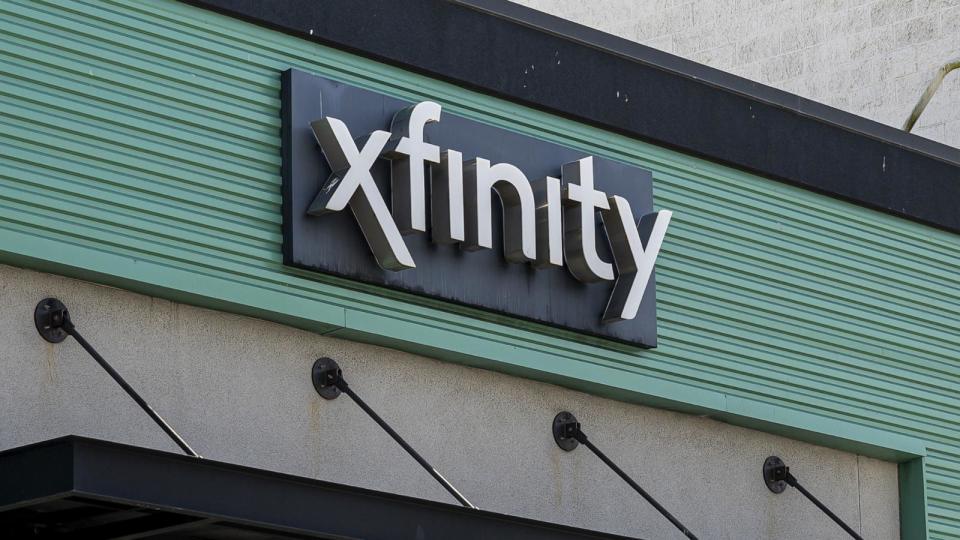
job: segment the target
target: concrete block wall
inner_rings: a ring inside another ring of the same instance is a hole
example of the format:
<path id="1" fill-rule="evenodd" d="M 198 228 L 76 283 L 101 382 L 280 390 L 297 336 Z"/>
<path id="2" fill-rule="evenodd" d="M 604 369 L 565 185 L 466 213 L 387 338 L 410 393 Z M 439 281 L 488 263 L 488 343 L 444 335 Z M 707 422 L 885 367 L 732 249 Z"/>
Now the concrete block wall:
<path id="1" fill-rule="evenodd" d="M 842 109 L 896 127 L 901 127 L 938 68 L 950 60 L 960 59 L 960 0 L 590 0 L 514 0 L 527 6 Z M 913 130 L 915 134 L 960 148 L 960 70 L 950 73 Z"/>

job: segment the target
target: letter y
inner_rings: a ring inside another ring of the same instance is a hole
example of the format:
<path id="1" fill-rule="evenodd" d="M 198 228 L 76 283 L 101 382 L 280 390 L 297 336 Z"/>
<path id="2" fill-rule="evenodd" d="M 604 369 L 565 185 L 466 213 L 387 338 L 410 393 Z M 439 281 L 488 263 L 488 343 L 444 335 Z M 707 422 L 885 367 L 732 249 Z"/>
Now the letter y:
<path id="1" fill-rule="evenodd" d="M 666 210 L 644 215 L 636 225 L 628 202 L 620 196 L 612 196 L 608 198 L 610 209 L 600 212 L 608 236 L 618 273 L 617 279 L 602 319 L 605 324 L 635 318 L 641 303 L 643 296 L 654 270 L 654 266 L 672 215 L 671 211 Z"/>

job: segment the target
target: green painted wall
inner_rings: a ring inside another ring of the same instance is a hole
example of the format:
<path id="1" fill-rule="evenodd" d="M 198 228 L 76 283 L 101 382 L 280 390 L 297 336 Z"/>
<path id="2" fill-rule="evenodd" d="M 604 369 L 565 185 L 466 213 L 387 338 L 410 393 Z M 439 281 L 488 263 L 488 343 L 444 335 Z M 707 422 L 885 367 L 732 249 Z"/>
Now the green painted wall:
<path id="1" fill-rule="evenodd" d="M 396 347 L 545 380 L 617 398 L 685 410 L 899 462 L 926 454 L 902 467 L 905 538 L 960 538 L 960 360 L 958 356 L 960 308 L 960 237 L 497 100 L 169 0 L 89 1 L 0 0 L 0 261 L 95 280 L 177 300 L 253 315 L 313 330 Z M 292 66 L 411 99 L 430 98 L 451 111 L 654 170 L 656 206 L 676 211 L 658 266 L 660 348 L 650 351 L 633 349 L 282 267 L 280 249 L 279 73 Z"/>

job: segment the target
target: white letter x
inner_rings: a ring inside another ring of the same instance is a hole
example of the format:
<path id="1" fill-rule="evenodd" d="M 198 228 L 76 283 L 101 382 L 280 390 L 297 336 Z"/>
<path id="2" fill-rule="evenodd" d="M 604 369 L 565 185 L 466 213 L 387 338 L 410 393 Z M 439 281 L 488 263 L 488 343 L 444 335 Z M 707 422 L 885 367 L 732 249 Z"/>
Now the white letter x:
<path id="1" fill-rule="evenodd" d="M 386 131 L 373 131 L 360 151 L 345 124 L 336 118 L 326 117 L 311 123 L 311 127 L 325 157 L 333 172 L 308 209 L 307 214 L 318 215 L 343 210 L 348 203 L 379 265 L 384 269 L 396 271 L 416 267 L 412 257 L 377 187 L 370 170 L 392 134 Z"/>

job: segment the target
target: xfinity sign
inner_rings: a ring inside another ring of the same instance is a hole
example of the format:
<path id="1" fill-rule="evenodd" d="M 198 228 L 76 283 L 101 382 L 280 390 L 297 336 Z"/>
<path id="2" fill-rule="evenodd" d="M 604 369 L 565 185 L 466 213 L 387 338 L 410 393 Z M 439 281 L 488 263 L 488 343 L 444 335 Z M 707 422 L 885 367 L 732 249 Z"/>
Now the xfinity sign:
<path id="1" fill-rule="evenodd" d="M 446 113 L 439 104 L 428 101 L 411 103 L 291 69 L 283 77 L 284 254 L 286 263 L 579 331 L 652 347 L 656 344 L 654 266 L 671 218 L 670 211 L 653 212 L 651 174 L 643 169 L 588 155 L 556 144 Z"/>

